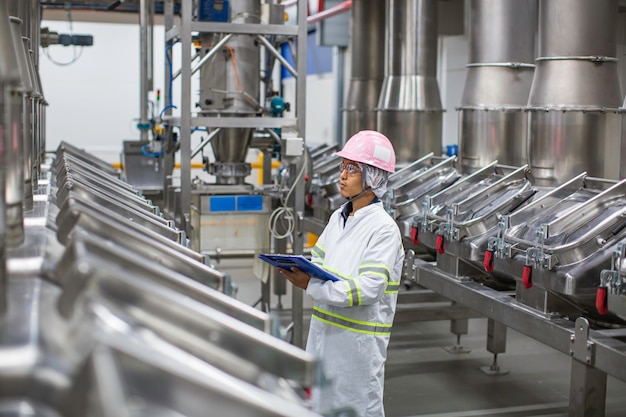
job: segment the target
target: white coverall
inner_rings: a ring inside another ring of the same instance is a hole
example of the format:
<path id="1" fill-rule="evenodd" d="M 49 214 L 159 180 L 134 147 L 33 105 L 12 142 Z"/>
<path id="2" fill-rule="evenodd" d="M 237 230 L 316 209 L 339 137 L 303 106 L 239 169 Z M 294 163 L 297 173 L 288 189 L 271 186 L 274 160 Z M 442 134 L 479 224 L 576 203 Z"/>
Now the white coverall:
<path id="1" fill-rule="evenodd" d="M 319 398 L 314 398 L 321 412 L 346 407 L 355 408 L 359 417 L 384 417 L 383 399 L 384 369 L 391 328 L 395 312 L 404 256 L 400 232 L 395 222 L 385 211 L 381 202 L 374 202 L 356 211 L 345 223 L 341 213 L 345 205 L 334 212 L 312 251 L 312 261 L 341 277 L 341 281 L 326 281 L 312 277 L 305 293 L 314 300 L 314 311 L 312 316 L 306 350 L 323 360 L 325 374 L 331 379 L 332 390 L 325 390 Z"/>

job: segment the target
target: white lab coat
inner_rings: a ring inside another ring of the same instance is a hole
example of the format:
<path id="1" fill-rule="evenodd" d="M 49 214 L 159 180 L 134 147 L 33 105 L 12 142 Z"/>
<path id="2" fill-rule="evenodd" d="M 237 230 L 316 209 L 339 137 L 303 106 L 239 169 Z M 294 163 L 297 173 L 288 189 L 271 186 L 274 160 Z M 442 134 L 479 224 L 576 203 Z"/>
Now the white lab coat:
<path id="1" fill-rule="evenodd" d="M 322 412 L 349 406 L 356 410 L 359 417 L 384 417 L 383 398 L 384 370 L 390 333 L 395 311 L 404 257 L 401 236 L 396 223 L 385 211 L 381 202 L 376 202 L 358 210 L 344 222 L 341 213 L 343 207 L 334 212 L 312 251 L 312 261 L 345 279 L 335 282 L 312 278 L 305 293 L 315 301 L 306 350 L 322 359 L 326 375 L 332 379 L 332 390 L 325 390 L 314 401 Z"/>

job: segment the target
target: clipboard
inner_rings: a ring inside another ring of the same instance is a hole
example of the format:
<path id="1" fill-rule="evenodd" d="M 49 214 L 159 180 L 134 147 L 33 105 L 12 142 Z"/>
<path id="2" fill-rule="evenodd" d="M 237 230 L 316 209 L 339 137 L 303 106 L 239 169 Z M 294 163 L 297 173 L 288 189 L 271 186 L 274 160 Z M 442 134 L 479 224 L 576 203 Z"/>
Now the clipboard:
<path id="1" fill-rule="evenodd" d="M 340 278 L 326 270 L 316 265 L 301 255 L 264 254 L 259 254 L 259 258 L 273 266 L 282 268 L 288 270 L 292 267 L 296 267 L 301 270 L 317 278 L 333 281 L 339 281 Z"/>

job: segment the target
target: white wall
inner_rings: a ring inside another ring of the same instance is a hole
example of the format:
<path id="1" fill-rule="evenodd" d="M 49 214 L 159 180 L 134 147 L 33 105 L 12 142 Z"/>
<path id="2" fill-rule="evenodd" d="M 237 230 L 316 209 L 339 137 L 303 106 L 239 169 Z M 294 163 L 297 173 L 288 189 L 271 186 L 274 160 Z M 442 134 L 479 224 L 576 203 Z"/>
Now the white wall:
<path id="1" fill-rule="evenodd" d="M 136 124 L 139 114 L 139 26 L 132 25 L 74 22 L 73 29 L 74 34 L 89 34 L 94 36 L 94 46 L 81 48 L 55 45 L 40 52 L 39 67 L 45 97 L 49 104 L 47 111 L 47 150 L 54 150 L 62 140 L 85 149 L 108 161 L 118 161 L 123 140 L 140 138 Z M 70 33 L 67 22 L 43 21 L 42 26 L 61 33 Z M 163 88 L 163 64 L 155 68 L 155 87 Z M 77 51 L 82 54 L 74 63 L 64 66 L 54 65 L 47 55 L 57 62 L 69 63 Z M 155 42 L 155 56 L 163 56 L 163 42 Z M 163 29 L 157 27 L 155 39 L 163 39 Z"/>

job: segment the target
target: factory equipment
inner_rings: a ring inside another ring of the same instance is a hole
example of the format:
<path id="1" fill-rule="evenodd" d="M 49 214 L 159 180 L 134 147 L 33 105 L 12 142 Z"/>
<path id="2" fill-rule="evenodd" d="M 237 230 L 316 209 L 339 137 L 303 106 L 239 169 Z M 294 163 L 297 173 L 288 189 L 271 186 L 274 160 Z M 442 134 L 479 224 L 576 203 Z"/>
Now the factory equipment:
<path id="1" fill-rule="evenodd" d="M 610 248 L 625 235 L 626 212 L 624 195 L 626 180 L 617 183 L 588 178 L 586 174 L 581 174 L 511 214 L 501 216 L 498 236 L 490 240 L 487 257 L 494 257 L 485 264 L 502 274 L 506 274 L 518 280 L 516 299 L 546 314 L 577 315 L 598 319 L 595 308 L 596 290 L 601 269 L 607 267 L 613 252 Z M 602 317 L 602 321 L 608 321 L 610 317 Z"/>
<path id="2" fill-rule="evenodd" d="M 438 8 L 437 2 L 426 0 L 396 0 L 387 2 L 387 21 L 385 29 L 385 75 L 376 110 L 377 114 L 377 129 L 386 135 L 391 141 L 396 152 L 396 160 L 400 167 L 429 152 L 440 153 L 442 143 L 442 107 L 436 75 L 437 62 Z"/>
<path id="3" fill-rule="evenodd" d="M 375 0 L 360 0 L 352 3 L 351 12 L 351 74 L 344 112 L 344 134 L 343 141 L 362 130 L 377 130 L 377 116 L 375 111 L 384 77 L 385 65 L 384 57 L 385 45 L 385 14 L 386 2 Z"/>
<path id="4" fill-rule="evenodd" d="M 597 2 L 559 0 L 545 1 L 539 2 L 539 47 L 536 68 L 526 110 L 529 114 L 528 153 L 529 164 L 539 185 L 556 186 L 583 171 L 594 177 L 612 179 L 619 179 L 620 155 L 620 107 L 623 101 L 617 68 L 616 47 L 618 1 L 614 0 Z"/>
<path id="5" fill-rule="evenodd" d="M 462 100 L 459 109 L 459 155 L 461 171 L 465 173 L 481 169 L 495 159 L 504 165 L 521 166 L 527 162 L 527 114 L 522 110 L 528 101 L 534 71 L 537 0 L 506 2 L 495 0 L 471 0 L 470 13 L 472 23 L 469 28 L 470 54 Z M 503 34 L 502 27 L 509 28 Z"/>

